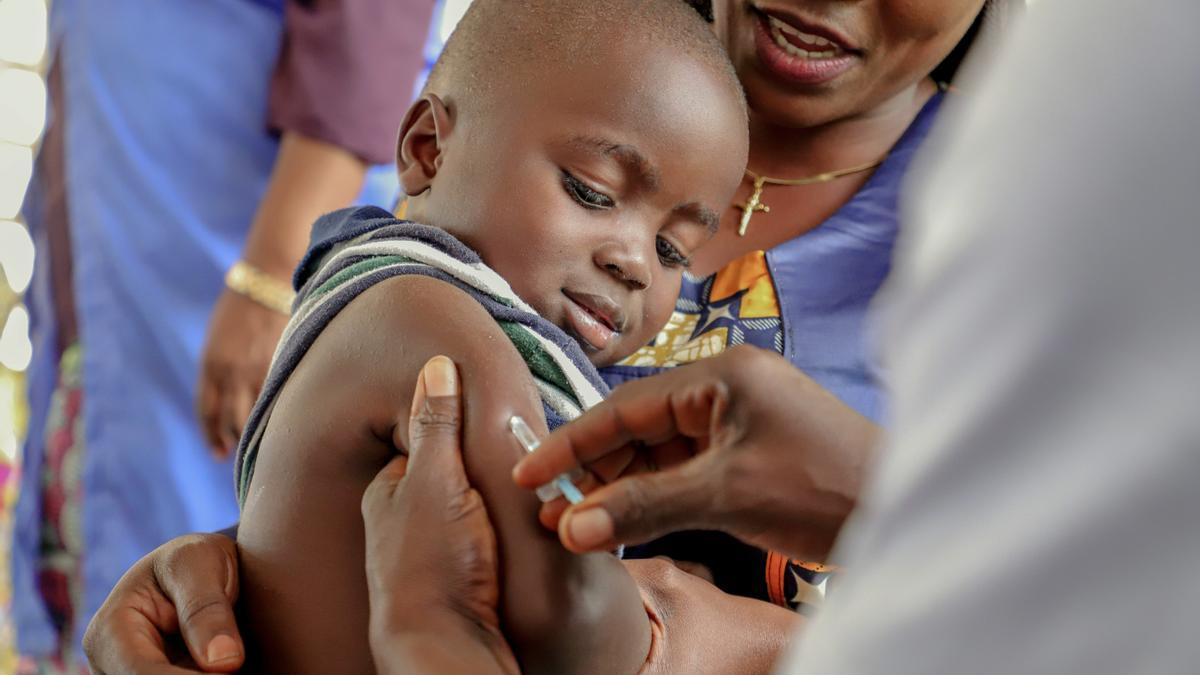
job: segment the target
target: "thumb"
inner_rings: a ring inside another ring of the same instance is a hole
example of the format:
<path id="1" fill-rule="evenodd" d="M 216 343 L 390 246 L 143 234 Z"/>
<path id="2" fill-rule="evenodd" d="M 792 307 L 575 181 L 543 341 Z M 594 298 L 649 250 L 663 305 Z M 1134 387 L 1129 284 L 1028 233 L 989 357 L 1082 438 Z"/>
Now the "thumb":
<path id="1" fill-rule="evenodd" d="M 182 636 L 195 662 L 206 670 L 224 672 L 240 667 L 244 658 L 242 641 L 234 618 L 233 605 L 239 595 L 236 544 L 224 535 L 194 535 L 185 538 L 168 553 L 155 562 L 154 574 L 164 593 L 175 607 Z"/>
<path id="2" fill-rule="evenodd" d="M 445 488 L 451 491 L 466 491 L 470 487 L 464 469 L 461 452 L 461 401 L 459 380 L 455 364 L 446 356 L 435 356 L 425 364 L 418 379 L 409 422 L 408 475 L 416 480 L 426 480 L 419 477 L 433 473 Z"/>
<path id="3" fill-rule="evenodd" d="M 408 458 L 402 455 L 397 455 L 392 458 L 368 485 L 364 492 L 361 502 L 362 515 L 368 527 L 379 517 L 378 513 L 388 505 L 406 474 Z"/>
<path id="4" fill-rule="evenodd" d="M 721 502 L 709 488 L 707 456 L 702 455 L 670 470 L 626 476 L 589 494 L 583 502 L 567 510 L 559 521 L 559 538 L 567 549 L 576 552 L 612 550 L 619 545 L 643 543 L 672 532 L 689 529 L 707 529 L 717 520 L 713 505 Z"/>

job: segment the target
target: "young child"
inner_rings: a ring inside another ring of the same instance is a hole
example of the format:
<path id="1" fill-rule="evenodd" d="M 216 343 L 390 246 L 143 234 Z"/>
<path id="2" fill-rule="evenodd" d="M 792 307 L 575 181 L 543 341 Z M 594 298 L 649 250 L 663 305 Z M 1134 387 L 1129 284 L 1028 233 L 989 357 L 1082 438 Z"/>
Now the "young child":
<path id="1" fill-rule="evenodd" d="M 570 554 L 537 522 L 538 500 L 511 484 L 510 472 L 521 451 L 506 429 L 511 415 L 522 415 L 539 434 L 605 394 L 594 366 L 614 363 L 648 342 L 669 318 L 689 256 L 710 237 L 741 178 L 747 154 L 746 111 L 735 75 L 711 29 L 681 0 L 476 0 L 450 39 L 424 93 L 401 124 L 397 163 L 412 222 L 396 221 L 377 208 L 338 212 L 318 223 L 318 244 L 297 273 L 301 296 L 239 450 L 241 589 L 251 669 L 285 673 L 371 672 L 360 502 L 364 488 L 379 469 L 407 444 L 407 413 L 419 368 L 433 355 L 446 354 L 459 365 L 464 397 L 464 460 L 471 483 L 481 492 L 497 534 L 500 562 L 502 627 L 525 673 L 634 673 L 643 665 L 649 648 L 650 628 L 638 590 L 615 556 Z"/>

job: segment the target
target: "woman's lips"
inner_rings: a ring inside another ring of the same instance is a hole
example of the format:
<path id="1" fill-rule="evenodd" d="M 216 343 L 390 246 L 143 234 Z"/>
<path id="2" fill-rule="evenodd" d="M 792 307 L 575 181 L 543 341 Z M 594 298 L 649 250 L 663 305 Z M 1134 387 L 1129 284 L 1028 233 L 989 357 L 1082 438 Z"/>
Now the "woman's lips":
<path id="1" fill-rule="evenodd" d="M 621 322 L 611 318 L 597 305 L 604 304 L 598 302 L 591 296 L 563 291 L 568 300 L 566 304 L 566 320 L 570 328 L 584 343 L 597 351 L 605 350 L 620 333 L 617 329 Z"/>
<path id="2" fill-rule="evenodd" d="M 782 79 L 799 84 L 816 85 L 828 82 L 843 74 L 855 65 L 857 54 L 831 39 L 804 31 L 767 13 L 755 12 L 755 35 L 756 49 L 760 60 L 769 71 Z"/>

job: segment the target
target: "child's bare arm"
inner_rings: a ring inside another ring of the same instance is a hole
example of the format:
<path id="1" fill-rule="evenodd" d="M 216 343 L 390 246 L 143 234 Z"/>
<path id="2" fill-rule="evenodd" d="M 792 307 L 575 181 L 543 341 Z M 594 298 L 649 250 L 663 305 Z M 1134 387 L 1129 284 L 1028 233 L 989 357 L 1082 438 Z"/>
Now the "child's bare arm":
<path id="1" fill-rule="evenodd" d="M 360 502 L 363 489 L 394 451 L 407 443 L 407 416 L 418 371 L 432 355 L 445 354 L 459 364 L 464 396 L 464 459 L 470 479 L 483 496 L 498 536 L 502 583 L 501 609 L 505 632 L 526 672 L 636 672 L 649 648 L 649 628 L 638 591 L 618 561 L 607 555 L 576 556 L 567 552 L 537 522 L 537 498 L 514 486 L 508 476 L 521 450 L 507 438 L 506 420 L 514 413 L 541 427 L 542 411 L 525 364 L 487 313 L 467 295 L 447 284 L 422 277 L 404 277 L 379 284 L 354 301 L 325 329 L 281 392 L 263 443 L 239 533 L 248 621 L 264 668 L 281 672 L 370 672 L 371 660 L 367 644 L 367 609 Z"/>

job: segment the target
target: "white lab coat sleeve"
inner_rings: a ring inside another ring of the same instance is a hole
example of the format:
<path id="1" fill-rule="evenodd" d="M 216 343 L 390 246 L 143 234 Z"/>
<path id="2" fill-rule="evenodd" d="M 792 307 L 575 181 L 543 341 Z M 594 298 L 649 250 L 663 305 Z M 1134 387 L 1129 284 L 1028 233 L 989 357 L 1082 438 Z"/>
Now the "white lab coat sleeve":
<path id="1" fill-rule="evenodd" d="M 842 675 L 1200 673 L 1200 175 L 1200 4 L 1193 0 L 1043 0 L 1034 4 L 1000 57 L 959 94 L 907 205 L 906 233 L 888 294 L 883 300 L 885 351 L 894 397 L 892 442 L 883 450 L 863 503 L 837 550 L 849 571 L 782 668 L 782 672 Z"/>

